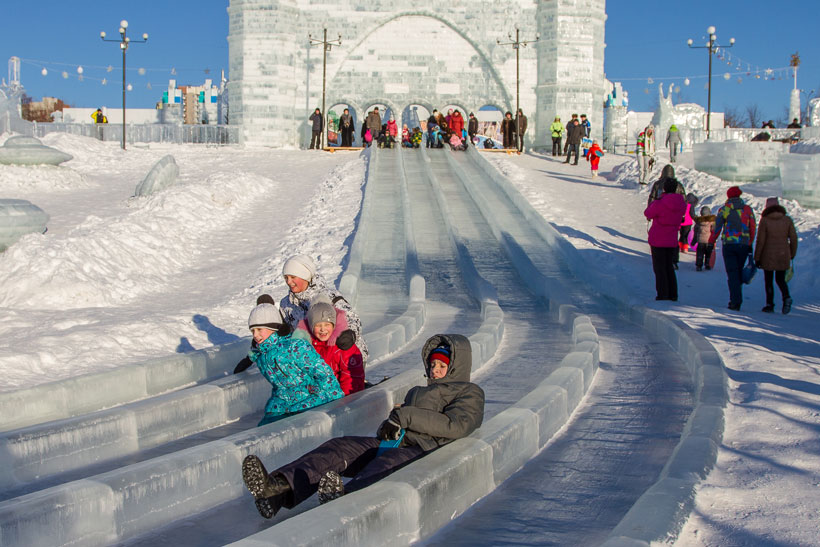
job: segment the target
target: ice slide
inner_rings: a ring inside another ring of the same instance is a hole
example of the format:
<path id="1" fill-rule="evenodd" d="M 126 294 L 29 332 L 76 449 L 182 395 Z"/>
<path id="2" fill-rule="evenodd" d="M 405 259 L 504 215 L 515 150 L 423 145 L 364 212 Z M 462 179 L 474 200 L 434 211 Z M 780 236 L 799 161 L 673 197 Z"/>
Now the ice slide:
<path id="1" fill-rule="evenodd" d="M 569 303 L 588 308 L 603 326 L 615 319 L 612 307 L 589 297 L 591 293 L 570 276 L 570 268 L 578 268 L 577 259 L 546 223 L 538 223 L 478 154 L 454 156 L 447 151 L 373 151 L 361 218 L 343 283 L 364 316 L 379 328 L 366 332 L 374 358 L 368 374 L 394 377 L 376 388 L 264 428 L 240 421 L 120 457 L 112 471 L 42 488 L 0 503 L 0 543 L 7 544 L 108 544 L 116 542 L 222 544 L 249 536 L 247 542 L 342 542 L 362 542 L 362 518 L 378 518 L 389 538 L 425 538 L 505 479 L 532 456 L 562 424 L 589 386 L 598 356 L 597 333 L 592 321 Z M 334 434 L 371 434 L 387 409 L 421 378 L 417 349 L 429 333 L 456 330 L 470 335 L 476 357 L 476 380 L 488 391 L 487 422 L 474 437 L 454 444 L 392 476 L 389 483 L 351 495 L 351 504 L 335 503 L 311 510 L 283 511 L 273 522 L 259 522 L 239 478 L 239 463 L 246 453 L 257 453 L 269 464 L 283 463 Z M 206 388 L 208 401 L 221 397 L 250 407 L 252 374 L 245 379 L 231 377 L 177 393 Z M 675 348 L 700 376 L 698 397 L 703 399 L 703 356 L 709 348 L 689 347 L 681 335 Z M 146 414 L 167 405 L 171 421 L 190 419 L 175 413 L 179 405 L 161 403 L 173 393 L 142 401 Z M 373 510 L 346 515 L 358 499 Z M 81 433 L 66 444 L 82 448 L 87 434 Z M 41 480 L 12 475 L 19 487 Z M 503 358 L 492 360 L 504 332 Z M 341 522 L 350 523 L 332 531 L 320 527 Z M 704 392 L 719 402 L 719 387 Z M 654 321 L 669 333 L 677 326 Z M 220 382 L 234 383 L 229 397 Z M 449 512 L 432 514 L 445 501 Z M 59 421 L 42 425 L 60 432 Z M 26 428 L 6 432 L 19 436 Z M 51 445 L 50 439 L 31 446 Z M 259 388 L 263 405 L 266 390 Z M 388 497 L 384 488 L 396 488 Z"/>

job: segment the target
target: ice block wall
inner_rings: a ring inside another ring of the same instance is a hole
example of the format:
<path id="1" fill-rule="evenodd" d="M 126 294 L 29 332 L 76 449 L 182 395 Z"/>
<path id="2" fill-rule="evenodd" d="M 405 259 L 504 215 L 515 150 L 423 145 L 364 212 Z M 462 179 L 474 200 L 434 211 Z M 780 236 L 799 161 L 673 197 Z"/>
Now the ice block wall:
<path id="1" fill-rule="evenodd" d="M 518 102 L 529 120 L 527 138 L 543 142 L 556 107 L 552 106 L 545 127 L 535 104 L 561 105 L 562 110 L 587 112 L 600 137 L 602 122 L 604 0 L 560 0 L 549 2 L 526 1 L 452 0 L 445 7 L 433 0 L 401 0 L 385 1 L 339 0 L 335 2 L 307 3 L 290 0 L 231 0 L 229 8 L 229 58 L 231 79 L 228 90 L 231 124 L 239 124 L 244 143 L 272 146 L 305 146 L 310 135 L 307 118 L 322 102 L 322 45 L 310 47 L 308 35 L 321 40 L 324 27 L 331 41 L 341 35 L 342 44 L 327 51 L 326 107 L 340 103 L 349 104 L 357 120 L 363 120 L 367 110 L 377 103 L 389 107 L 398 116 L 410 105 L 416 104 L 441 109 L 453 104 L 468 113 L 490 104 L 504 111 L 515 109 L 518 82 Z M 512 45 L 499 45 L 514 39 L 517 26 L 520 40 L 533 40 L 540 31 L 541 41 L 519 48 L 518 77 L 516 81 L 516 51 Z M 554 37 L 561 48 L 545 44 Z M 543 55 L 556 57 L 542 63 Z"/>
<path id="2" fill-rule="evenodd" d="M 560 0 L 539 2 L 536 18 L 541 39 L 535 45 L 538 50 L 537 124 L 542 134 L 538 138 L 547 139 L 546 130 L 556 115 L 565 123 L 569 121 L 572 113 L 586 114 L 591 124 L 591 137 L 597 139 L 603 139 L 603 102 L 607 97 L 609 89 L 604 77 L 605 22 L 606 16 L 604 0 Z"/>
<path id="3" fill-rule="evenodd" d="M 755 182 L 771 180 L 780 176 L 778 164 L 782 155 L 788 154 L 788 144 L 779 142 L 741 142 L 737 141 L 721 142 L 709 142 L 695 144 L 693 148 L 695 169 L 704 172 L 711 174 L 727 181 L 740 182 Z"/>
<path id="4" fill-rule="evenodd" d="M 782 191 L 785 198 L 797 200 L 801 206 L 811 208 L 820 208 L 820 179 L 817 175 L 820 170 L 820 146 L 813 144 L 805 145 L 800 144 L 791 146 L 791 153 L 781 155 L 779 162 L 779 167 L 782 184 Z"/>

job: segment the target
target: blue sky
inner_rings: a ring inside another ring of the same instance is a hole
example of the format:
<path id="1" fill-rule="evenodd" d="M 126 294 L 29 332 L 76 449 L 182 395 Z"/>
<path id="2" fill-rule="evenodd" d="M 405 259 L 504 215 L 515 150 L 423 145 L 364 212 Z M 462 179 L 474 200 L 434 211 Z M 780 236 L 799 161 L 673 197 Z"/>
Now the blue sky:
<path id="1" fill-rule="evenodd" d="M 127 54 L 128 80 L 134 87 L 127 97 L 130 107 L 154 107 L 171 77 L 181 84 L 200 85 L 206 77 L 218 82 L 222 68 L 228 73 L 227 16 L 228 0 L 190 0 L 154 1 L 92 0 L 15 2 L 4 0 L 0 12 L 0 58 L 4 62 L 0 73 L 6 79 L 5 63 L 13 54 L 23 59 L 22 80 L 28 94 L 37 99 L 45 95 L 55 96 L 74 106 L 119 106 L 121 101 L 122 59 L 117 43 L 102 43 L 98 32 L 105 31 L 110 39 L 118 36 L 119 21 L 124 18 L 129 22 L 129 35 L 135 38 L 147 31 L 149 43 L 132 45 Z M 713 58 L 712 107 L 716 112 L 730 106 L 743 111 L 749 105 L 758 105 L 765 118 L 784 119 L 793 82 L 790 73 L 776 71 L 769 76 L 764 71 L 788 66 L 791 53 L 799 51 L 802 63 L 798 75 L 798 88 L 820 94 L 820 48 L 810 25 L 820 21 L 820 2 L 775 3 L 768 1 L 704 0 L 643 2 L 643 11 L 636 2 L 609 0 L 607 10 L 605 70 L 610 81 L 621 81 L 629 94 L 631 110 L 652 110 L 656 102 L 658 83 L 674 83 L 682 89 L 674 101 L 706 104 L 707 51 L 688 49 L 686 39 L 691 38 L 701 46 L 706 40 L 706 27 L 716 26 L 719 45 L 734 37 L 737 42 L 724 59 Z M 83 66 L 83 81 L 78 80 L 77 67 Z M 682 82 L 687 76 L 691 83 L 687 86 Z M 789 11 L 784 5 L 797 6 Z"/>

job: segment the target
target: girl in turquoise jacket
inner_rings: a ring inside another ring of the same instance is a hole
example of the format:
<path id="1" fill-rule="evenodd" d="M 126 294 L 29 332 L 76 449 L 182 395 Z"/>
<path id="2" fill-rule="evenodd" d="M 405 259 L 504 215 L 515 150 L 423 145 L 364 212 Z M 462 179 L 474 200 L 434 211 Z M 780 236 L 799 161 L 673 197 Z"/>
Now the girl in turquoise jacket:
<path id="1" fill-rule="evenodd" d="M 334 400 L 345 396 L 330 366 L 326 364 L 308 341 L 293 338 L 290 333 L 290 328 L 283 319 L 278 307 L 273 304 L 263 303 L 253 309 L 249 318 L 249 327 L 256 343 L 249 353 L 249 357 L 272 386 L 271 395 L 266 404 L 264 417 L 258 425 L 264 425 L 285 417 Z"/>

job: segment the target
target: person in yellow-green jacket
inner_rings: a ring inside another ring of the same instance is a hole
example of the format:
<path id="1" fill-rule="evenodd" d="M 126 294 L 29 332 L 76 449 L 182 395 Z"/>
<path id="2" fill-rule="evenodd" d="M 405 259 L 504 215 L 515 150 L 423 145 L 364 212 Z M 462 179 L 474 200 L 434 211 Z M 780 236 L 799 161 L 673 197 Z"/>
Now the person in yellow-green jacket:
<path id="1" fill-rule="evenodd" d="M 95 124 L 104 124 L 108 123 L 107 118 L 99 107 L 96 111 L 91 114 L 92 119 L 93 119 Z"/>
<path id="2" fill-rule="evenodd" d="M 550 128 L 552 140 L 552 156 L 562 155 L 562 150 L 561 145 L 564 128 L 559 116 L 556 116 Z"/>

